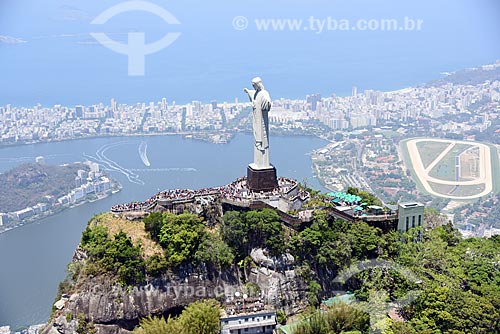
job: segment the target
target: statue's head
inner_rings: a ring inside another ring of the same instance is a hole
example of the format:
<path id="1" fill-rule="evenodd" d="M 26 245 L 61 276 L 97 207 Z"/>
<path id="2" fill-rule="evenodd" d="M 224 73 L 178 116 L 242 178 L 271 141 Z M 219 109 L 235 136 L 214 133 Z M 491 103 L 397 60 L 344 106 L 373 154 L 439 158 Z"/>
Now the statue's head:
<path id="1" fill-rule="evenodd" d="M 256 77 L 252 79 L 252 86 L 257 90 L 263 90 L 264 88 L 262 81 L 263 80 L 259 77 Z"/>

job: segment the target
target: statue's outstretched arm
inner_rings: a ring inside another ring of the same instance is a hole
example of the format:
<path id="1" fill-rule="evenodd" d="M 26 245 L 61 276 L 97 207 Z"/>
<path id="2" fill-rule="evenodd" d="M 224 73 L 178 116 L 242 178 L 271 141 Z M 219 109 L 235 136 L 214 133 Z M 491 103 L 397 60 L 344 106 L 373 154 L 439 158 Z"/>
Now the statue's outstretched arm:
<path id="1" fill-rule="evenodd" d="M 253 102 L 255 93 L 257 91 L 253 90 L 250 90 L 246 88 L 244 88 L 244 92 L 247 93 L 248 96 L 250 101 Z"/>

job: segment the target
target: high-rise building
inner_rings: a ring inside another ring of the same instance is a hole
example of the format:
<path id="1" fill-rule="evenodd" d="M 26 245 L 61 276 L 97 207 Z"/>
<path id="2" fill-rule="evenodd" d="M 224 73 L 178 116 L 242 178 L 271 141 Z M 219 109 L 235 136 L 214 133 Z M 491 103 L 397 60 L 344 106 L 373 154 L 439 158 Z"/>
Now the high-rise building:
<path id="1" fill-rule="evenodd" d="M 166 111 L 167 109 L 167 101 L 165 97 L 163 99 L 162 97 L 161 108 L 162 111 Z"/>
<path id="2" fill-rule="evenodd" d="M 348 121 L 344 119 L 334 118 L 329 118 L 326 123 L 326 125 L 335 130 L 343 130 L 348 128 L 349 127 L 349 123 Z"/>
<path id="3" fill-rule="evenodd" d="M 201 101 L 192 101 L 192 103 L 191 104 L 194 112 L 200 112 L 201 110 Z"/>
<path id="4" fill-rule="evenodd" d="M 90 168 L 91 172 L 98 173 L 100 169 L 99 166 L 99 164 L 94 162 L 91 162 L 90 164 Z"/>
<path id="5" fill-rule="evenodd" d="M 352 96 L 355 97 L 357 96 L 357 88 L 358 87 L 354 86 L 352 88 Z"/>
<path id="6" fill-rule="evenodd" d="M 308 95 L 306 98 L 306 102 L 310 104 L 311 111 L 316 111 L 318 102 L 321 102 L 321 95 L 317 93 L 316 94 Z"/>
<path id="7" fill-rule="evenodd" d="M 8 223 L 8 215 L 5 213 L 0 213 L 0 226 L 3 225 L 7 225 Z"/>
<path id="8" fill-rule="evenodd" d="M 213 110 L 217 109 L 217 101 L 216 100 L 212 100 L 211 103 Z"/>
<path id="9" fill-rule="evenodd" d="M 117 108 L 116 101 L 113 97 L 111 100 L 111 110 L 113 113 L 117 111 Z"/>
<path id="10" fill-rule="evenodd" d="M 83 107 L 85 106 L 79 105 L 75 107 L 75 116 L 78 118 L 83 118 L 84 110 L 85 108 Z"/>

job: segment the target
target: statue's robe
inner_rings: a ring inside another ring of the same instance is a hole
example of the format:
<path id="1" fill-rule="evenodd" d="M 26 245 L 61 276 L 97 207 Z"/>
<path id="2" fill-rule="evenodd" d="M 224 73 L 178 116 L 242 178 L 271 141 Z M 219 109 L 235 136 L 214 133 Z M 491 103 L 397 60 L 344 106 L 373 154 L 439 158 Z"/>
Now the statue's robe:
<path id="1" fill-rule="evenodd" d="M 269 156 L 269 121 L 268 114 L 271 108 L 271 99 L 269 93 L 265 90 L 249 90 L 248 94 L 253 104 L 253 122 L 254 144 L 255 144 L 254 151 L 254 165 L 258 168 L 266 168 L 270 167 Z"/>

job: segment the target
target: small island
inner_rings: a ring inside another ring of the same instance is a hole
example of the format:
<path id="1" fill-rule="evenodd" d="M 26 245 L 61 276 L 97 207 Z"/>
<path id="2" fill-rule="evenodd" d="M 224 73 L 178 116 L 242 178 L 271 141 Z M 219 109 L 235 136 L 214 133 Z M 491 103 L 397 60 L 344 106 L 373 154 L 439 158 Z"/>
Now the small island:
<path id="1" fill-rule="evenodd" d="M 78 162 L 58 166 L 45 164 L 43 157 L 38 157 L 36 163 L 26 163 L 16 167 L 0 175 L 0 184 L 3 189 L 9 189 L 0 193 L 0 233 L 61 211 L 66 208 L 72 207 L 104 198 L 122 188 L 120 184 L 101 171 L 97 163 L 89 162 Z"/>

